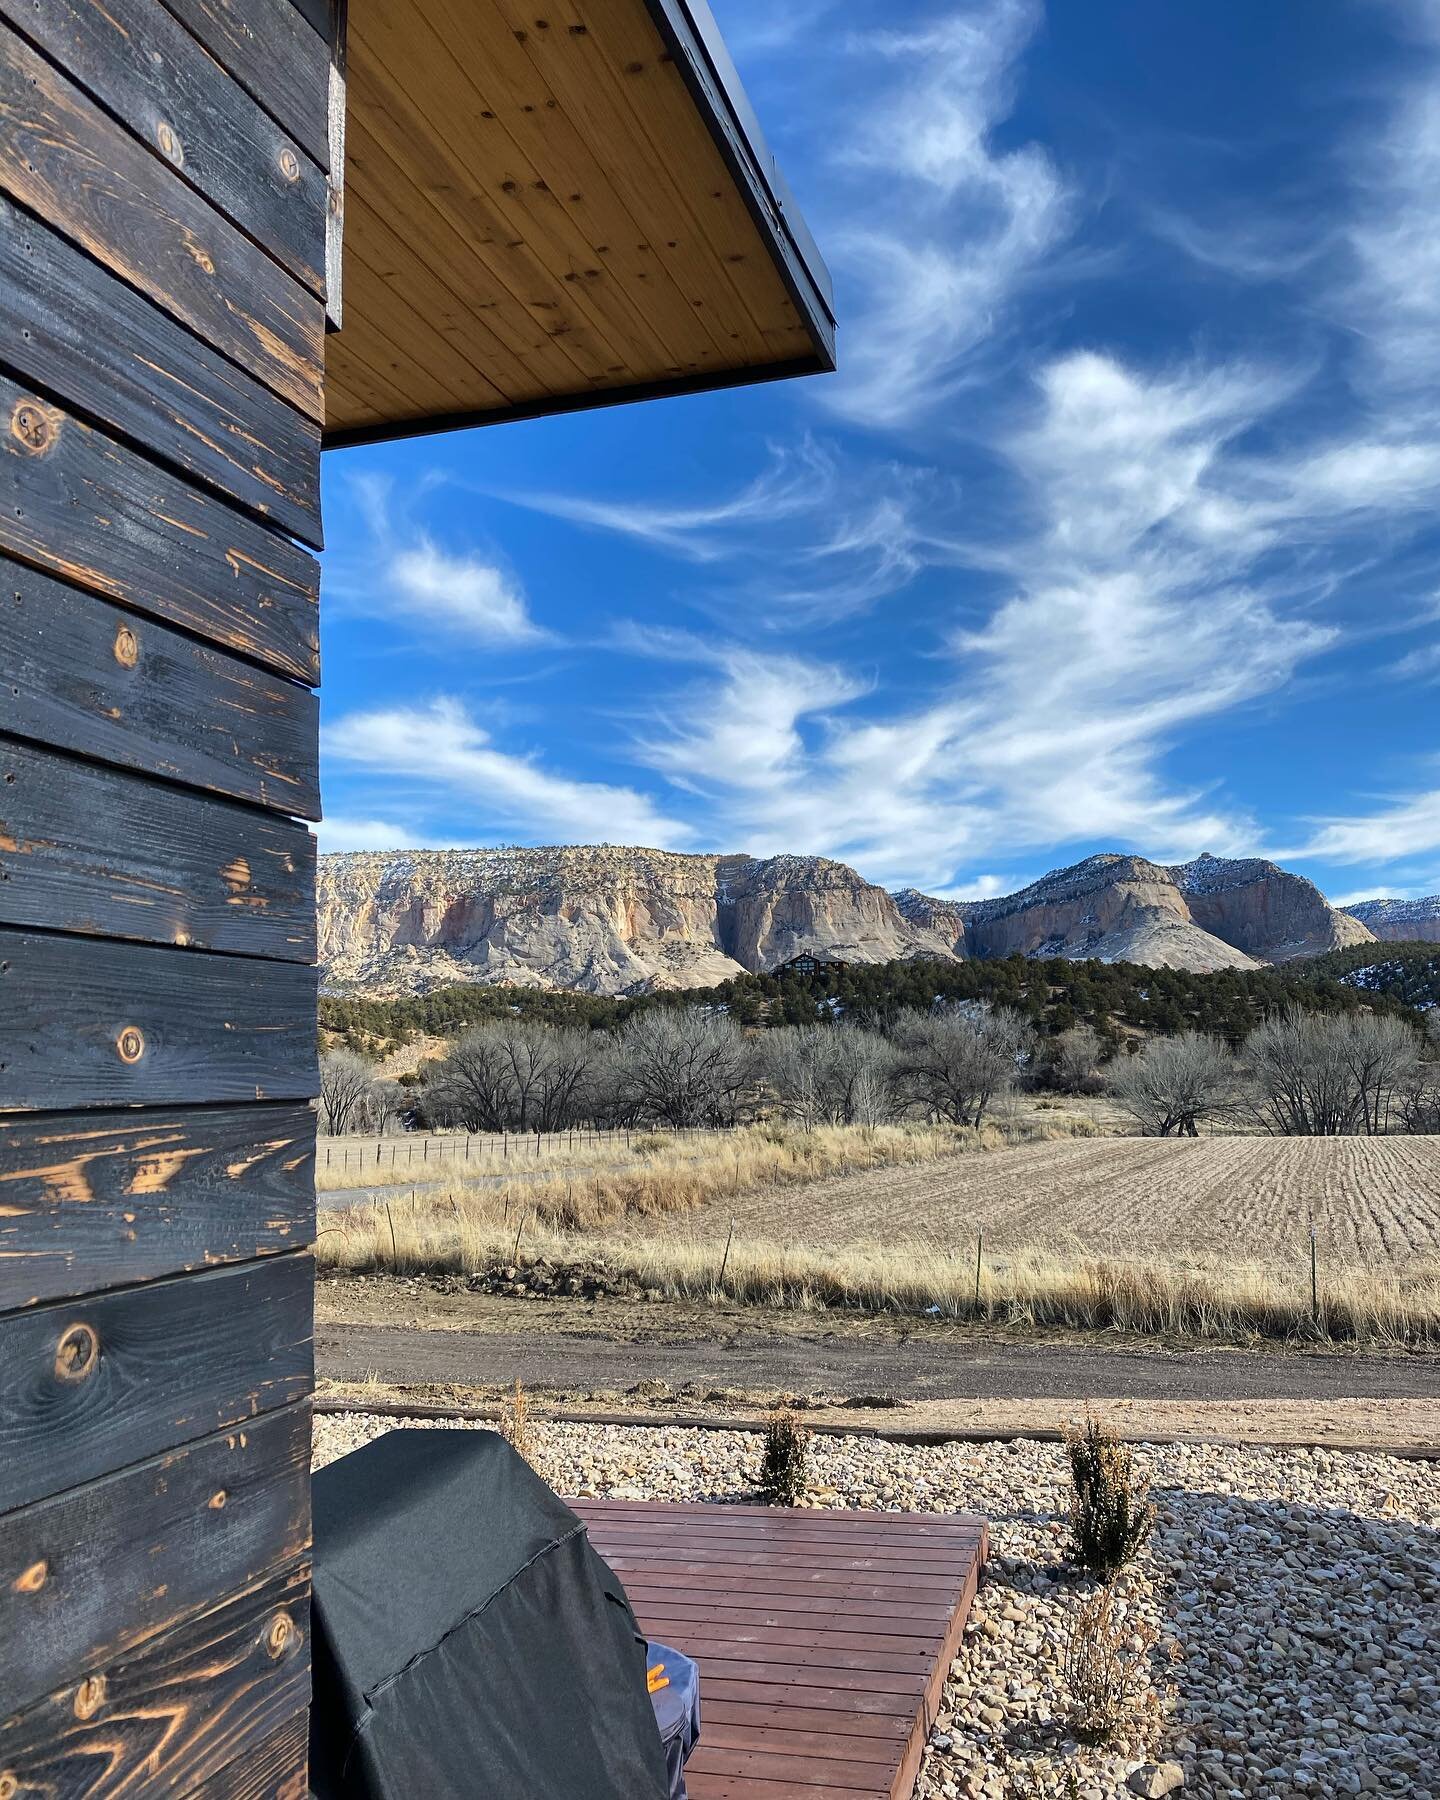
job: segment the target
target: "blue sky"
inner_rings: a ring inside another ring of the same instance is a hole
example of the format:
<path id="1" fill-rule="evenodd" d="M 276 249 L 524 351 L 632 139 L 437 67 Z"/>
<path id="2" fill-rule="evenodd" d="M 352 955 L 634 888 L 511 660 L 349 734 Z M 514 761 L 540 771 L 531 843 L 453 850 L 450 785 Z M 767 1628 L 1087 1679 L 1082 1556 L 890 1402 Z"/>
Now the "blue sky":
<path id="1" fill-rule="evenodd" d="M 834 855 L 884 884 L 966 896 L 1003 892 L 1096 850 L 1274 855 L 1343 899 L 1440 892 L 1440 5 L 1226 0 L 1210 6 L 1091 0 L 1087 4 L 714 0 L 759 117 L 836 277 L 840 374 L 353 451 L 326 458 L 324 765 L 328 848 L 595 842 Z"/>

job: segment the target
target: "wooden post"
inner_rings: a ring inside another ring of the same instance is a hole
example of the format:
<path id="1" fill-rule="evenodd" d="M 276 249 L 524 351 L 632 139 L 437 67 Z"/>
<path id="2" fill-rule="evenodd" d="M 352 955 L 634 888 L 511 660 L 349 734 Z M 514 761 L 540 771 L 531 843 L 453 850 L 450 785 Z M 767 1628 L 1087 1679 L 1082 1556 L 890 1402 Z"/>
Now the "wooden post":
<path id="1" fill-rule="evenodd" d="M 717 1281 L 717 1290 L 722 1292 L 735 1230 L 735 1221 L 733 1217 L 730 1222 L 724 1251 Z"/>

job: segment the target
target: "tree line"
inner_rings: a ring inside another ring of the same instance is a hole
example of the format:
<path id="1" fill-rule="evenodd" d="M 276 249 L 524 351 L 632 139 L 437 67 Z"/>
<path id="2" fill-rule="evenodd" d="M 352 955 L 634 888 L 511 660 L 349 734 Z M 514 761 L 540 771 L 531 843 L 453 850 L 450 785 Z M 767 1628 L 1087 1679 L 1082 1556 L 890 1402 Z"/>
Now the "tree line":
<path id="1" fill-rule="evenodd" d="M 1215 1035 L 1190 1030 L 1134 1041 L 1117 1055 L 1093 1026 L 1080 1022 L 1048 1037 L 1018 1009 L 970 1001 L 903 1010 L 879 1025 L 853 1019 L 748 1030 L 732 1012 L 694 1004 L 638 1009 L 608 1031 L 510 1016 L 491 1017 L 458 1036 L 409 1089 L 377 1080 L 369 1062 L 342 1047 L 322 1056 L 322 1118 L 328 1130 L 374 1132 L 393 1116 L 427 1128 L 552 1133 L 575 1125 L 721 1127 L 777 1116 L 804 1125 L 876 1125 L 916 1119 L 979 1128 L 998 1102 L 1021 1087 L 1076 1094 L 1109 1092 L 1148 1136 L 1194 1135 L 1216 1125 L 1305 1137 L 1440 1131 L 1440 1012 L 1425 1030 L 1403 1015 L 1357 1010 L 1327 1014 L 1288 1008 L 1259 1023 L 1236 1049 Z"/>
<path id="2" fill-rule="evenodd" d="M 1055 1038 L 1082 1024 L 1098 1032 L 1106 1055 L 1118 1052 L 1128 1036 L 1200 1031 L 1238 1048 L 1261 1021 L 1293 1006 L 1332 1015 L 1368 1010 L 1412 1019 L 1440 1001 L 1440 952 L 1435 945 L 1364 945 L 1272 968 L 1194 972 L 1121 963 L 1013 957 L 991 961 L 952 962 L 918 959 L 849 967 L 810 976 L 783 972 L 739 975 L 711 989 L 617 997 L 460 983 L 410 997 L 322 996 L 319 1023 L 328 1036 L 365 1055 L 425 1035 L 452 1038 L 486 1021 L 510 1019 L 613 1032 L 638 1012 L 675 1010 L 695 1005 L 723 1008 L 743 1026 L 767 1030 L 844 1019 L 884 1029 L 903 1013 L 968 1002 L 1015 1011 L 1041 1036 Z"/>

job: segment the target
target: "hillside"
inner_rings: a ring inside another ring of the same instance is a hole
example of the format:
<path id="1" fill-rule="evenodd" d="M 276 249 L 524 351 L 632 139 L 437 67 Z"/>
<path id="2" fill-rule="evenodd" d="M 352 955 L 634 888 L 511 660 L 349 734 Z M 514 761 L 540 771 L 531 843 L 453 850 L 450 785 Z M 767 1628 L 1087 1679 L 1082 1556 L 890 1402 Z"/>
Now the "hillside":
<path id="1" fill-rule="evenodd" d="M 616 996 L 666 989 L 702 989 L 741 975 L 770 972 L 805 950 L 861 967 L 917 958 L 946 961 L 1057 957 L 1204 971 L 1256 968 L 1372 940 L 1363 923 L 1330 907 L 1313 884 L 1266 861 L 1205 858 L 1173 868 L 1132 856 L 1101 855 L 1053 873 L 1014 895 L 978 902 L 947 901 L 906 889 L 890 895 L 842 863 L 809 856 L 690 855 L 647 848 L 591 847 L 329 854 L 321 859 L 319 897 L 321 959 L 328 991 L 403 993 L 468 982 Z"/>
<path id="2" fill-rule="evenodd" d="M 1414 943 L 1423 941 L 1440 942 L 1440 894 L 1424 898 L 1408 900 L 1380 899 L 1359 903 L 1342 909 L 1351 917 L 1362 923 L 1376 939 L 1383 941 Z"/>
<path id="3" fill-rule="evenodd" d="M 744 973 L 710 989 L 659 991 L 623 998 L 466 984 L 392 998 L 331 995 L 320 999 L 321 1025 L 366 1052 L 423 1037 L 450 1037 L 485 1019 L 513 1016 L 593 1028 L 611 1028 L 639 1008 L 694 1003 L 724 1007 L 747 1026 L 766 1027 L 847 1017 L 876 1022 L 907 1008 L 927 1009 L 937 1001 L 981 1001 L 1020 1010 L 1044 1034 L 1055 1035 L 1075 1024 L 1091 1024 L 1112 1045 L 1128 1037 L 1199 1029 L 1238 1043 L 1265 1017 L 1293 1004 L 1328 1013 L 1367 1008 L 1410 1015 L 1440 1004 L 1440 956 L 1424 946 L 1408 946 L 1379 964 L 1359 947 L 1276 967 L 1201 972 L 1118 963 L 1013 957 L 985 962 L 914 958 L 811 975 Z"/>

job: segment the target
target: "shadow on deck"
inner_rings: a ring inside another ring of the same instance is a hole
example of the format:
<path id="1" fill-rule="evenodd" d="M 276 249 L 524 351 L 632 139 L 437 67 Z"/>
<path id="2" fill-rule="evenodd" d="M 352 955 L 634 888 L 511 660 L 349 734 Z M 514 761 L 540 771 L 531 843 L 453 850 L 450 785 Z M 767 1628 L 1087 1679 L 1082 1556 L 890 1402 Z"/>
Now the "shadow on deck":
<path id="1" fill-rule="evenodd" d="M 966 1516 L 587 1500 L 567 1502 L 587 1524 L 591 1541 L 620 1576 L 644 1631 L 695 1658 L 701 1669 L 702 1737 L 686 1771 L 691 1800 L 809 1800 L 828 1794 L 843 1800 L 909 1800 L 946 1677 L 974 1596 L 988 1545 L 984 1520 Z"/>

